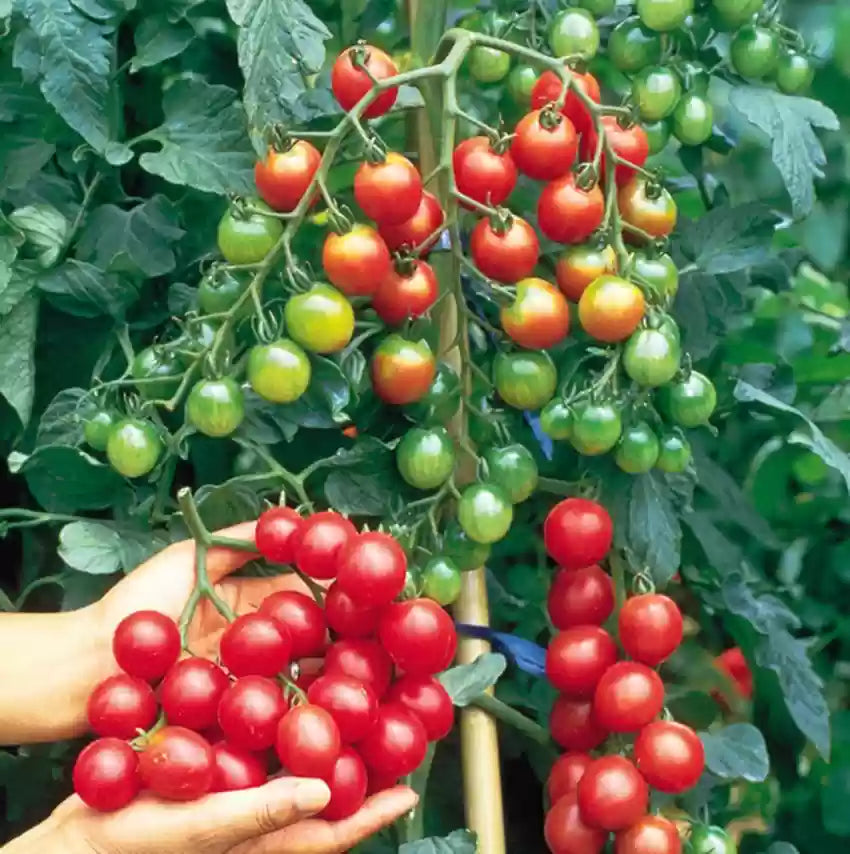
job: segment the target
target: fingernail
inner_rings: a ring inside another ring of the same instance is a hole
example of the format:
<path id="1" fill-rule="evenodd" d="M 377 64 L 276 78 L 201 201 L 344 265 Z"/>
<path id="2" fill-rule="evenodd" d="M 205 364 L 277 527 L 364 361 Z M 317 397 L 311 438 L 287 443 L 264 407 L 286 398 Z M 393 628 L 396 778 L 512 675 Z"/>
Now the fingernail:
<path id="1" fill-rule="evenodd" d="M 330 791 L 327 785 L 320 780 L 307 779 L 298 782 L 294 795 L 294 802 L 297 809 L 304 813 L 314 813 L 324 808 L 330 800 Z"/>

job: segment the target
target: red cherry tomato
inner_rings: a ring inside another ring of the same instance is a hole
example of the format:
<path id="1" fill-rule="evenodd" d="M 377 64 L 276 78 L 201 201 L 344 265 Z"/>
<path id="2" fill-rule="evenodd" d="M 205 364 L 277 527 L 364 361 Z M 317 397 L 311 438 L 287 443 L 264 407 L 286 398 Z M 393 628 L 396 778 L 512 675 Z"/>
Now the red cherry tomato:
<path id="1" fill-rule="evenodd" d="M 561 93 L 562 85 L 558 75 L 551 71 L 545 71 L 540 77 L 532 90 L 531 101 L 531 106 L 536 109 L 542 108 L 558 99 Z M 567 95 L 564 105 L 561 111 L 565 116 L 571 120 L 577 132 L 585 133 L 593 126 L 591 114 L 577 94 L 575 90 L 571 88 Z M 599 84 L 595 77 L 590 73 L 580 73 L 572 70 L 573 85 L 580 90 L 595 103 L 600 103 L 601 95 Z"/>
<path id="2" fill-rule="evenodd" d="M 751 699 L 753 692 L 753 677 L 746 659 L 739 647 L 734 647 L 725 651 L 715 659 L 715 666 L 729 677 L 736 685 L 739 691 L 746 699 Z"/>
<path id="3" fill-rule="evenodd" d="M 560 565 L 568 569 L 577 569 L 589 566 L 603 559 L 610 548 L 613 535 L 613 524 L 610 516 L 603 506 L 589 499 L 569 498 L 560 502 L 549 512 L 544 523 L 544 544 L 549 555 Z"/>
<path id="4" fill-rule="evenodd" d="M 397 334 L 392 334 L 380 342 L 373 355 L 370 372 L 374 393 L 387 404 L 402 405 L 418 401 L 428 392 L 436 374 L 436 361 L 434 355 L 426 341 L 410 341 Z"/>
<path id="5" fill-rule="evenodd" d="M 364 296 L 373 294 L 380 282 L 392 269 L 390 253 L 385 243 L 376 230 L 370 226 L 356 223 L 349 231 L 339 234 L 332 232 L 326 237 L 322 252 L 322 261 L 324 269 L 331 283 L 348 296 Z"/>
<path id="6" fill-rule="evenodd" d="M 681 840 L 675 824 L 662 816 L 648 815 L 643 817 L 635 824 L 625 830 L 619 832 L 616 837 L 614 850 L 615 854 L 681 854 L 682 848 Z"/>
<path id="7" fill-rule="evenodd" d="M 615 179 L 618 186 L 626 184 L 636 172 L 634 168 L 643 166 L 649 154 L 649 144 L 646 132 L 639 124 L 633 124 L 628 127 L 623 127 L 615 116 L 603 116 L 601 121 L 609 144 L 615 155 L 631 164 L 617 163 L 615 171 Z M 598 138 L 592 126 L 581 138 L 581 155 L 584 160 L 590 162 L 594 159 Z M 606 165 L 606 156 L 603 150 L 601 163 L 603 176 Z"/>
<path id="8" fill-rule="evenodd" d="M 149 737 L 145 749 L 139 756 L 139 771 L 143 784 L 153 793 L 168 800 L 183 801 L 195 800 L 210 791 L 213 783 L 215 763 L 212 747 L 201 735 L 183 727 L 167 726 Z"/>
<path id="9" fill-rule="evenodd" d="M 547 603 L 549 615 L 556 628 L 563 630 L 574 626 L 587 625 L 601 626 L 613 612 L 614 604 L 614 586 L 611 577 L 596 564 L 582 569 L 568 570 L 561 570 L 556 574 L 549 592 Z"/>
<path id="10" fill-rule="evenodd" d="M 324 670 L 326 674 L 342 673 L 372 688 L 376 696 L 380 699 L 385 695 L 392 677 L 392 661 L 383 646 L 376 641 L 363 639 L 348 639 L 339 641 L 330 646 L 326 654 Z"/>
<path id="11" fill-rule="evenodd" d="M 311 684 L 307 693 L 310 703 L 325 709 L 332 717 L 337 725 L 343 743 L 354 743 L 366 736 L 377 720 L 378 701 L 372 689 L 366 684 L 340 673 L 329 673 L 321 677 Z"/>
<path id="12" fill-rule="evenodd" d="M 477 268 L 486 276 L 500 282 L 512 283 L 528 276 L 533 272 L 539 257 L 539 241 L 535 231 L 526 220 L 512 215 L 505 229 L 499 224 L 494 224 L 487 218 L 481 219 L 472 231 L 470 238 L 470 255 Z"/>
<path id="13" fill-rule="evenodd" d="M 279 563 L 292 563 L 294 559 L 294 551 L 305 521 L 293 508 L 279 506 L 270 508 L 262 513 L 258 519 L 255 535 L 256 544 L 259 551 L 267 560 Z"/>
<path id="14" fill-rule="evenodd" d="M 291 661 L 292 642 L 287 628 L 270 617 L 257 613 L 241 615 L 226 629 L 220 640 L 220 656 L 222 664 L 235 676 L 256 675 L 270 677 L 278 675 Z"/>
<path id="15" fill-rule="evenodd" d="M 381 226 L 402 223 L 412 218 L 419 208 L 423 193 L 421 175 L 412 163 L 400 153 L 388 152 L 385 160 L 375 163 L 365 162 L 360 165 L 354 177 L 354 192 L 355 200 L 365 214 Z"/>
<path id="16" fill-rule="evenodd" d="M 372 306 L 380 318 L 389 325 L 398 326 L 408 319 L 421 316 L 433 306 L 439 294 L 439 285 L 432 267 L 425 261 L 415 261 L 413 271 L 408 274 L 401 273 L 391 267 L 378 283 L 372 301 Z"/>
<path id="17" fill-rule="evenodd" d="M 159 690 L 159 700 L 168 723 L 199 731 L 204 730 L 216 724 L 219 701 L 230 684 L 225 672 L 213 662 L 199 658 L 187 658 L 176 663 L 165 676 Z"/>
<path id="18" fill-rule="evenodd" d="M 95 741 L 86 746 L 77 757 L 72 774 L 74 790 L 86 805 L 93 809 L 103 812 L 118 810 L 130 803 L 141 790 L 141 781 L 138 769 L 138 753 L 126 742 L 116 738 L 104 738 Z"/>
<path id="19" fill-rule="evenodd" d="M 609 735 L 594 719 L 591 700 L 578 700 L 562 695 L 555 700 L 550 716 L 550 730 L 556 743 L 568 750 L 585 751 L 591 750 L 600 745 Z"/>
<path id="20" fill-rule="evenodd" d="M 579 752 L 568 752 L 560 756 L 553 765 L 547 780 L 547 791 L 550 802 L 553 804 L 566 795 L 575 794 L 578 784 L 586 769 L 593 760 L 587 753 Z"/>
<path id="21" fill-rule="evenodd" d="M 677 794 L 692 788 L 700 778 L 705 766 L 705 756 L 703 744 L 693 729 L 683 724 L 670 721 L 656 721 L 643 728 L 638 735 L 634 745 L 634 757 L 640 772 L 652 787 L 666 793 Z"/>
<path id="22" fill-rule="evenodd" d="M 587 768 L 578 785 L 577 791 L 578 803 L 582 818 L 587 824 L 604 830 L 615 831 L 631 826 L 647 813 L 648 799 L 648 788 L 646 782 L 632 762 L 618 755 L 610 755 L 594 760 Z"/>
<path id="23" fill-rule="evenodd" d="M 420 598 L 391 604 L 384 611 L 379 626 L 379 635 L 381 643 L 398 668 L 408 674 L 429 675 L 442 671 L 452 662 L 457 646 L 457 634 L 452 619 L 440 605 L 430 599 Z"/>
<path id="24" fill-rule="evenodd" d="M 453 156 L 453 167 L 457 191 L 483 204 L 494 206 L 501 205 L 508 197 L 513 190 L 517 180 L 517 169 L 509 151 L 499 153 L 492 148 L 490 140 L 485 136 L 477 136 L 465 140 L 456 147 Z"/>
<path id="25" fill-rule="evenodd" d="M 522 347 L 530 349 L 547 349 L 561 342 L 568 335 L 570 318 L 568 302 L 559 289 L 543 279 L 532 277 L 517 281 L 515 298 L 512 304 L 501 309 L 500 316 L 502 327 L 509 337 Z"/>
<path id="26" fill-rule="evenodd" d="M 628 599 L 621 610 L 618 621 L 620 639 L 627 654 L 635 660 L 654 667 L 658 665 L 672 654 L 681 642 L 683 634 L 683 619 L 680 609 L 673 600 L 662 594 L 653 593 L 635 596 Z"/>
<path id="27" fill-rule="evenodd" d="M 387 695 L 388 702 L 398 702 L 414 714 L 424 726 L 428 741 L 437 741 L 446 737 L 451 730 L 454 722 L 454 709 L 451 697 L 439 681 L 430 676 L 405 675 L 392 685 Z"/>
<path id="28" fill-rule="evenodd" d="M 639 730 L 655 718 L 661 711 L 664 701 L 664 688 L 662 680 L 655 671 L 640 663 L 623 661 L 612 665 L 604 674 L 597 685 L 594 697 L 593 709 L 595 718 L 600 725 L 613 732 L 633 732 Z"/>
<path id="29" fill-rule="evenodd" d="M 271 747 L 275 740 L 278 723 L 286 712 L 288 707 L 279 685 L 270 679 L 255 676 L 241 678 L 230 686 L 221 698 L 218 710 L 218 723 L 228 742 L 250 751 L 259 751 Z"/>
<path id="30" fill-rule="evenodd" d="M 384 532 L 365 532 L 351 539 L 339 554 L 338 563 L 337 585 L 357 603 L 367 607 L 378 607 L 389 603 L 402 591 L 405 582 L 407 563 L 405 552 L 394 538 Z"/>
<path id="31" fill-rule="evenodd" d="M 163 614 L 153 611 L 138 611 L 123 619 L 116 628 L 113 639 L 113 654 L 119 666 L 130 675 L 149 681 L 159 680 L 177 660 L 181 649 L 180 633 L 175 622 Z"/>
<path id="32" fill-rule="evenodd" d="M 367 769 L 368 778 L 367 797 L 392 788 L 398 784 L 399 778 L 393 775 L 385 775 L 371 769 Z"/>
<path id="33" fill-rule="evenodd" d="M 381 614 L 381 608 L 364 607 L 355 603 L 353 599 L 334 582 L 328 589 L 325 598 L 325 615 L 329 627 L 339 636 L 345 638 L 364 638 L 369 637 L 376 633 Z"/>
<path id="34" fill-rule="evenodd" d="M 263 785 L 267 778 L 267 767 L 263 758 L 255 754 L 224 741 L 213 744 L 214 764 L 214 773 L 211 791 L 216 792 L 232 791 L 257 787 Z"/>
<path id="35" fill-rule="evenodd" d="M 331 72 L 331 87 L 336 100 L 345 111 L 350 111 L 372 88 L 372 80 L 385 80 L 398 74 L 398 69 L 390 57 L 383 50 L 370 45 L 358 46 L 343 51 L 336 59 Z M 380 93 L 361 114 L 365 118 L 375 118 L 383 115 L 391 109 L 395 102 L 398 94 L 398 88 L 392 87 Z"/>
<path id="36" fill-rule="evenodd" d="M 510 151 L 513 160 L 519 170 L 530 177 L 539 180 L 550 180 L 559 178 L 569 173 L 575 161 L 578 149 L 578 140 L 575 127 L 569 119 L 546 108 L 530 112 L 519 121 L 515 129 Z"/>
<path id="37" fill-rule="evenodd" d="M 277 151 L 270 148 L 265 159 L 255 164 L 255 181 L 260 197 L 273 209 L 282 212 L 292 212 L 306 193 L 321 162 L 321 154 L 309 141 L 297 140 L 286 151 Z"/>
<path id="38" fill-rule="evenodd" d="M 140 730 L 144 731 L 150 728 L 157 719 L 157 702 L 149 683 L 123 673 L 108 678 L 95 687 L 88 699 L 87 708 L 87 717 L 90 728 L 99 736 L 126 739 L 134 738 Z"/>
<path id="39" fill-rule="evenodd" d="M 538 200 L 538 224 L 544 235 L 555 242 L 572 244 L 584 241 L 601 225 L 604 215 L 604 197 L 599 186 L 595 185 L 588 189 L 582 189 L 576 183 L 576 177 L 572 172 L 547 184 L 542 191 Z"/>
<path id="40" fill-rule="evenodd" d="M 367 768 L 385 777 L 397 779 L 413 772 L 421 763 L 427 751 L 427 737 L 425 728 L 418 718 L 410 711 L 398 703 L 388 703 L 380 707 L 377 722 L 367 737 L 359 743 L 358 749 Z"/>
<path id="41" fill-rule="evenodd" d="M 295 562 L 299 570 L 315 579 L 329 579 L 335 577 L 337 570 L 337 562 L 339 554 L 348 541 L 356 535 L 356 530 L 350 521 L 334 511 L 324 511 L 314 514 L 306 520 L 295 548 Z"/>
<path id="42" fill-rule="evenodd" d="M 612 637 L 602 627 L 592 626 L 577 626 L 561 632 L 549 644 L 546 657 L 546 673 L 549 680 L 556 689 L 569 696 L 580 698 L 592 697 L 597 684 L 606 670 L 617 661 L 617 647 Z"/>
<path id="43" fill-rule="evenodd" d="M 328 778 L 332 773 L 337 759 L 341 753 L 342 744 L 339 730 L 333 718 L 326 710 L 311 704 L 306 704 L 293 707 L 279 722 L 275 746 L 276 752 L 283 766 L 294 776 Z"/>
<path id="44" fill-rule="evenodd" d="M 296 659 L 320 654 L 324 651 L 327 629 L 324 612 L 312 597 L 296 591 L 287 590 L 273 592 L 260 605 L 259 613 L 267 616 L 286 627 L 292 643 L 291 658 Z"/>
<path id="45" fill-rule="evenodd" d="M 412 216 L 406 220 L 397 223 L 379 222 L 379 233 L 391 251 L 406 247 L 413 249 L 419 248 L 423 256 L 435 244 L 439 236 L 438 231 L 444 219 L 443 211 L 437 198 L 431 192 L 423 191 L 418 207 Z"/>
<path id="46" fill-rule="evenodd" d="M 368 784 L 368 777 L 366 767 L 360 756 L 353 748 L 344 745 L 327 780 L 331 793 L 330 801 L 318 816 L 329 821 L 337 821 L 349 817 L 358 811 L 365 801 Z"/>
<path id="47" fill-rule="evenodd" d="M 605 831 L 589 826 L 582 818 L 575 794 L 569 794 L 557 800 L 547 814 L 544 825 L 544 836 L 550 851 L 554 854 L 598 854 L 604 847 L 608 835 Z"/>

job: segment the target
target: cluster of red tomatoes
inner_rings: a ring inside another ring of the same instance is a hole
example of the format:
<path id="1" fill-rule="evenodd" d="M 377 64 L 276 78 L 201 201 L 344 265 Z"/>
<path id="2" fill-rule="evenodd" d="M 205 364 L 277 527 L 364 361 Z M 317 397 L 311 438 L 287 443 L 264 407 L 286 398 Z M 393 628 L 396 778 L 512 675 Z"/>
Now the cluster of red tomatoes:
<path id="1" fill-rule="evenodd" d="M 169 800 L 193 800 L 207 793 L 259 786 L 276 772 L 325 779 L 332 797 L 321 816 L 337 820 L 356 812 L 368 794 L 391 786 L 415 769 L 425 757 L 428 742 L 444 738 L 454 725 L 452 699 L 434 675 L 450 665 L 458 643 L 452 619 L 431 599 L 396 600 L 406 580 L 406 554 L 392 537 L 381 532 L 357 532 L 347 519 L 331 511 L 304 518 L 286 507 L 267 510 L 257 522 L 257 549 L 271 562 L 292 564 L 309 577 L 330 583 L 323 604 L 297 591 L 279 591 L 268 596 L 256 611 L 235 618 L 220 637 L 217 662 L 193 656 L 181 658 L 181 637 L 176 623 L 162 614 L 145 610 L 128 616 L 116 629 L 112 649 L 121 672 L 98 684 L 88 700 L 88 721 L 98 738 L 81 752 L 74 769 L 74 788 L 86 804 L 101 811 L 117 810 L 144 789 Z"/>
<path id="2" fill-rule="evenodd" d="M 543 527 L 546 551 L 561 566 L 550 590 L 547 610 L 558 632 L 547 650 L 546 669 L 548 679 L 559 692 L 550 717 L 552 737 L 567 751 L 554 763 L 547 785 L 551 806 L 545 822 L 546 841 L 554 854 L 602 851 L 610 832 L 615 832 L 617 854 L 634 854 L 648 850 L 661 854 L 678 854 L 682 847 L 675 825 L 663 817 L 648 814 L 649 788 L 676 795 L 696 785 L 705 763 L 703 744 L 692 728 L 663 717 L 664 685 L 655 668 L 680 645 L 684 623 L 678 607 L 669 597 L 654 593 L 637 594 L 626 601 L 616 618 L 618 643 L 602 626 L 613 613 L 615 602 L 612 580 L 596 563 L 604 558 L 612 542 L 612 522 L 606 511 L 596 502 L 572 498 L 559 503 L 549 514 Z M 601 746 L 611 734 L 635 735 L 629 754 L 611 753 L 593 757 L 589 752 Z M 620 648 L 629 657 L 620 661 Z"/>

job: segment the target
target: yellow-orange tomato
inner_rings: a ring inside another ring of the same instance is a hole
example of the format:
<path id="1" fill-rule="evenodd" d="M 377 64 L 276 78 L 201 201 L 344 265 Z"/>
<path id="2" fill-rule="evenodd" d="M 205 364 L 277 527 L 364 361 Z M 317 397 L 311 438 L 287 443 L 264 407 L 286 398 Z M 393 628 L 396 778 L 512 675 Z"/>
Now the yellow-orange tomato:
<path id="1" fill-rule="evenodd" d="M 374 393 L 384 402 L 397 405 L 412 403 L 423 397 L 430 387 L 436 372 L 436 361 L 430 348 L 425 340 L 415 341 L 408 340 L 397 334 L 391 334 L 381 341 L 374 353 L 371 365 L 371 375 Z"/>
<path id="2" fill-rule="evenodd" d="M 546 349 L 555 345 L 565 338 L 569 330 L 569 307 L 567 301 L 558 289 L 545 280 L 535 277 L 529 277 L 519 281 L 516 286 L 516 296 L 512 305 L 501 309 L 501 323 L 506 333 L 519 345 L 531 349 Z"/>
<path id="3" fill-rule="evenodd" d="M 640 288 L 624 279 L 613 275 L 603 275 L 598 278 L 585 290 L 578 304 L 579 318 L 582 328 L 592 337 L 598 340 L 611 343 L 625 340 L 634 332 L 643 317 L 645 309 L 645 299 Z"/>
<path id="4" fill-rule="evenodd" d="M 340 234 L 332 232 L 328 235 L 323 246 L 322 259 L 323 266 L 330 282 L 346 295 L 353 296 L 372 295 L 381 281 L 391 271 L 391 258 L 388 248 L 376 230 L 370 226 L 362 224 L 356 224 L 347 232 Z"/>
<path id="5" fill-rule="evenodd" d="M 673 231 L 677 217 L 677 206 L 670 193 L 663 187 L 651 188 L 644 176 L 635 176 L 618 191 L 618 206 L 622 217 L 625 222 L 645 232 L 655 239 L 665 237 Z M 627 232 L 626 237 L 635 238 Z"/>
<path id="6" fill-rule="evenodd" d="M 576 302 L 580 299 L 586 288 L 598 277 L 605 274 L 617 273 L 617 260 L 615 251 L 611 246 L 597 247 L 590 245 L 578 245 L 569 247 L 562 252 L 556 263 L 556 280 L 562 292 L 567 298 Z"/>

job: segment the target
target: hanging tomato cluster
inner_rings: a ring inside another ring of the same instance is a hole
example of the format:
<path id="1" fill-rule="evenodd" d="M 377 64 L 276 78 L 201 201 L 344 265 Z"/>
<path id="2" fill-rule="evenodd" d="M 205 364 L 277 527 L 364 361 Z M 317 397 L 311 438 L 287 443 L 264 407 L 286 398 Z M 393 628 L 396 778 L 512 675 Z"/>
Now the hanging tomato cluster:
<path id="1" fill-rule="evenodd" d="M 80 753 L 73 774 L 75 790 L 87 805 L 104 812 L 120 809 L 144 789 L 170 800 L 193 800 L 207 793 L 259 786 L 277 772 L 326 780 L 332 797 L 321 816 L 336 820 L 355 813 L 367 795 L 393 785 L 421 764 L 429 742 L 444 738 L 453 727 L 452 699 L 434 675 L 450 665 L 458 642 L 452 619 L 437 603 L 425 597 L 396 601 L 405 584 L 407 561 L 402 547 L 385 532 L 358 532 L 346 518 L 329 510 L 305 518 L 288 508 L 278 506 L 260 515 L 256 535 L 257 550 L 270 562 L 291 564 L 310 579 L 331 584 L 317 600 L 297 591 L 278 591 L 261 602 L 257 611 L 234 618 L 220 638 L 216 662 L 192 656 L 181 658 L 182 638 L 176 622 L 154 611 L 139 611 L 125 618 L 114 632 L 113 651 L 120 672 L 95 687 L 88 701 L 88 722 L 97 739 Z"/>
<path id="2" fill-rule="evenodd" d="M 656 668 L 674 652 L 682 640 L 683 622 L 679 608 L 668 596 L 646 592 L 627 598 L 616 618 L 616 638 L 603 627 L 616 608 L 612 578 L 598 564 L 611 548 L 612 522 L 604 508 L 592 501 L 570 497 L 553 508 L 544 522 L 544 541 L 548 554 L 560 565 L 550 590 L 547 606 L 552 623 L 559 631 L 547 649 L 546 675 L 559 694 L 552 711 L 550 725 L 553 739 L 567 751 L 554 764 L 546 785 L 551 805 L 545 824 L 546 840 L 553 854 L 601 851 L 613 831 L 617 854 L 635 854 L 655 839 L 651 849 L 659 854 L 679 854 L 681 845 L 675 825 L 663 817 L 648 814 L 649 789 L 677 795 L 696 785 L 706 763 L 701 739 L 690 727 L 668 719 L 664 711 L 664 686 Z M 610 735 L 635 738 L 628 751 L 604 752 L 604 744 Z"/>

